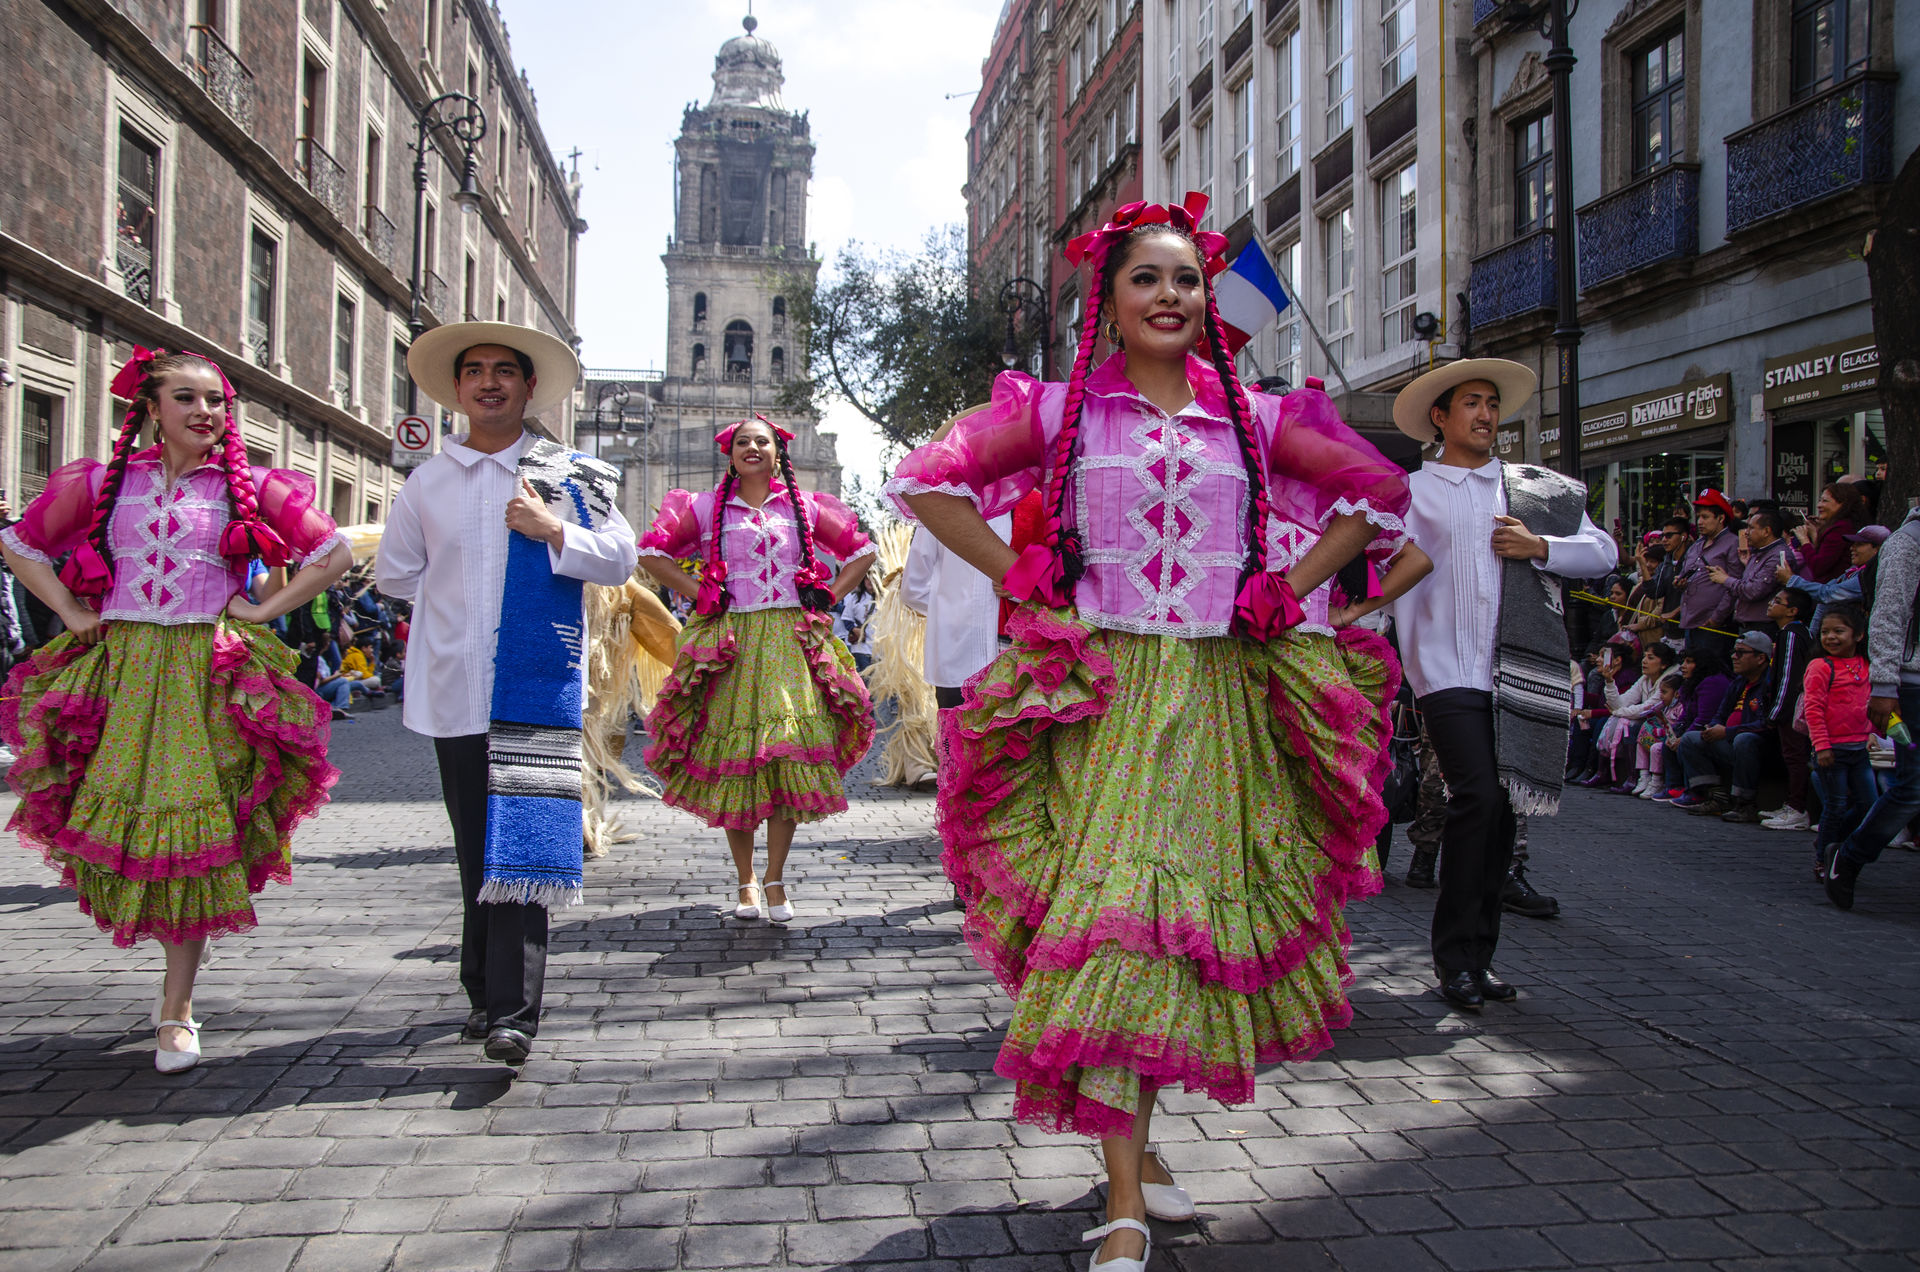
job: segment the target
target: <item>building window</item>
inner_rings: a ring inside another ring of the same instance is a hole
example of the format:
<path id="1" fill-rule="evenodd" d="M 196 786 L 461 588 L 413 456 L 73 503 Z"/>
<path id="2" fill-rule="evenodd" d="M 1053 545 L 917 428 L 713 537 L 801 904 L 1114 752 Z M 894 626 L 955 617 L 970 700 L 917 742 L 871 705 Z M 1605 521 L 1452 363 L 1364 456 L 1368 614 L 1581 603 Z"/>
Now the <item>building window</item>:
<path id="1" fill-rule="evenodd" d="M 690 363 L 690 378 L 698 379 L 703 371 L 706 358 L 706 349 L 704 344 L 696 342 L 692 345 Z"/>
<path id="2" fill-rule="evenodd" d="M 1326 103 L 1324 140 L 1330 141 L 1350 129 L 1353 121 L 1353 0 L 1322 0 L 1322 18 L 1325 37 L 1325 78 Z"/>
<path id="3" fill-rule="evenodd" d="M 1178 38 L 1179 26 L 1179 0 L 1166 0 L 1165 15 L 1165 28 L 1172 36 L 1169 47 L 1166 69 L 1168 101 L 1178 101 L 1182 83 L 1182 41 Z"/>
<path id="4" fill-rule="evenodd" d="M 1138 142 L 1139 86 L 1131 82 L 1127 87 L 1123 105 L 1124 129 L 1124 142 L 1130 145 Z"/>
<path id="5" fill-rule="evenodd" d="M 1080 156 L 1076 154 L 1071 161 L 1070 181 L 1070 193 L 1077 202 L 1086 187 L 1086 181 L 1083 162 Z"/>
<path id="6" fill-rule="evenodd" d="M 1250 82 L 1244 82 L 1230 94 L 1233 159 L 1232 164 L 1232 215 L 1235 220 L 1250 209 L 1253 191 L 1252 112 L 1252 94 Z"/>
<path id="7" fill-rule="evenodd" d="M 376 218 L 379 214 L 382 201 L 383 173 L 382 165 L 383 153 L 382 137 L 378 130 L 370 126 L 367 131 L 363 158 L 364 168 L 362 225 L 364 234 L 372 241 L 375 237 Z"/>
<path id="8" fill-rule="evenodd" d="M 1195 138 L 1198 166 L 1197 179 L 1197 189 L 1211 200 L 1214 172 L 1214 156 L 1213 119 L 1210 117 L 1196 125 Z"/>
<path id="9" fill-rule="evenodd" d="M 1085 52 L 1083 40 L 1076 40 L 1070 52 L 1070 97 L 1077 97 L 1085 81 Z"/>
<path id="10" fill-rule="evenodd" d="M 1103 168 L 1117 157 L 1119 150 L 1118 113 L 1110 111 L 1106 117 L 1103 141 L 1105 154 Z"/>
<path id="11" fill-rule="evenodd" d="M 246 344 L 253 361 L 261 367 L 271 367 L 274 353 L 275 304 L 277 280 L 277 242 L 262 230 L 255 227 L 250 240 Z"/>
<path id="12" fill-rule="evenodd" d="M 535 180 L 529 179 L 526 191 L 526 203 L 524 213 L 524 232 L 530 240 L 535 230 L 536 208 L 538 196 L 538 187 Z"/>
<path id="13" fill-rule="evenodd" d="M 750 383 L 753 368 L 752 363 L 753 333 L 750 325 L 743 320 L 734 320 L 727 325 L 724 334 L 724 379 L 729 382 Z"/>
<path id="14" fill-rule="evenodd" d="M 1089 14 L 1085 24 L 1083 38 L 1086 51 L 1085 73 L 1088 80 L 1092 80 L 1100 60 L 1103 46 L 1097 10 Z"/>
<path id="15" fill-rule="evenodd" d="M 1184 193 L 1180 178 L 1179 152 L 1177 148 L 1163 156 L 1165 186 L 1169 202 L 1178 202 Z"/>
<path id="16" fill-rule="evenodd" d="M 1633 175 L 1637 178 L 1684 157 L 1684 134 L 1686 123 L 1686 87 L 1684 79 L 1684 32 L 1676 28 L 1643 48 L 1632 57 Z"/>
<path id="17" fill-rule="evenodd" d="M 771 305 L 772 331 L 775 335 L 784 333 L 787 321 L 787 303 L 784 296 L 774 296 Z"/>
<path id="18" fill-rule="evenodd" d="M 786 356 L 783 348 L 776 346 L 770 350 L 770 375 L 773 383 L 784 383 L 786 379 Z"/>
<path id="19" fill-rule="evenodd" d="M 1199 68 L 1204 70 L 1212 60 L 1214 49 L 1214 7 L 1213 0 L 1199 0 L 1196 37 L 1196 58 Z"/>
<path id="20" fill-rule="evenodd" d="M 1334 358 L 1343 365 L 1351 347 L 1355 321 L 1354 268 L 1354 220 L 1352 207 L 1348 206 L 1323 219 L 1320 228 L 1325 251 L 1325 338 Z"/>
<path id="21" fill-rule="evenodd" d="M 1230 30 L 1237 29 L 1239 23 L 1250 14 L 1252 5 L 1250 0 L 1230 0 L 1228 26 Z"/>
<path id="22" fill-rule="evenodd" d="M 356 336 L 356 307 L 352 299 L 345 295 L 338 295 L 336 301 L 334 344 L 333 389 L 340 403 L 345 406 L 353 400 Z"/>
<path id="23" fill-rule="evenodd" d="M 705 292 L 695 293 L 693 299 L 692 322 L 695 331 L 703 330 L 708 319 L 708 300 Z"/>
<path id="24" fill-rule="evenodd" d="M 1280 249 L 1274 259 L 1283 285 L 1295 302 L 1281 313 L 1276 333 L 1277 347 L 1274 373 L 1285 378 L 1290 388 L 1298 388 L 1303 384 L 1302 337 L 1302 323 L 1300 319 L 1300 301 L 1296 291 L 1297 281 L 1301 275 L 1302 245 L 1297 239 Z"/>
<path id="25" fill-rule="evenodd" d="M 1382 348 L 1388 348 L 1414 338 L 1413 323 L 1417 287 L 1416 236 L 1416 164 L 1411 163 L 1380 181 L 1377 192 L 1380 217 L 1382 275 L 1381 308 Z"/>
<path id="26" fill-rule="evenodd" d="M 54 450 L 55 400 L 51 395 L 31 390 L 23 390 L 20 434 L 18 506 L 22 506 L 43 492 L 54 466 Z"/>
<path id="27" fill-rule="evenodd" d="M 1792 97 L 1795 102 L 1820 92 L 1865 69 L 1870 52 L 1871 0 L 1799 0 L 1792 11 Z"/>
<path id="28" fill-rule="evenodd" d="M 1382 94 L 1389 93 L 1401 85 L 1415 78 L 1417 66 L 1415 0 L 1382 0 Z"/>
<path id="29" fill-rule="evenodd" d="M 1102 11 L 1103 21 L 1103 44 L 1112 42 L 1117 36 L 1119 31 L 1118 0 L 1105 0 Z"/>
<path id="30" fill-rule="evenodd" d="M 122 277 L 126 294 L 143 305 L 152 305 L 154 290 L 153 269 L 157 232 L 159 148 L 124 122 L 119 127 L 115 264 Z"/>
<path id="31" fill-rule="evenodd" d="M 326 149 L 323 141 L 326 119 L 326 72 L 322 63 L 310 55 L 303 59 L 301 82 L 300 115 L 300 141 L 307 146 L 318 144 L 322 150 Z M 309 154 L 303 157 L 309 184 L 314 180 L 314 157 Z"/>
<path id="32" fill-rule="evenodd" d="M 1545 112 L 1520 123 L 1514 130 L 1515 209 L 1513 234 L 1517 237 L 1551 225 L 1553 214 L 1552 114 Z"/>
<path id="33" fill-rule="evenodd" d="M 511 118 L 502 118 L 495 149 L 496 161 L 496 181 L 504 193 L 506 189 L 506 180 L 509 170 Z"/>
<path id="34" fill-rule="evenodd" d="M 423 48 L 428 55 L 430 61 L 437 61 L 440 52 L 439 33 L 441 14 L 440 0 L 425 0 L 423 19 Z"/>
<path id="35" fill-rule="evenodd" d="M 390 370 L 390 405 L 396 415 L 406 413 L 409 407 L 411 379 L 406 366 L 407 345 L 396 338 L 392 344 L 392 358 Z"/>
<path id="36" fill-rule="evenodd" d="M 1276 184 L 1297 172 L 1301 166 L 1303 154 L 1302 126 L 1303 114 L 1302 91 L 1302 36 L 1297 26 L 1283 35 L 1275 48 L 1275 100 L 1277 104 L 1276 163 Z"/>
<path id="37" fill-rule="evenodd" d="M 504 294 L 496 294 L 495 321 L 503 323 L 507 322 L 508 301 Z"/>

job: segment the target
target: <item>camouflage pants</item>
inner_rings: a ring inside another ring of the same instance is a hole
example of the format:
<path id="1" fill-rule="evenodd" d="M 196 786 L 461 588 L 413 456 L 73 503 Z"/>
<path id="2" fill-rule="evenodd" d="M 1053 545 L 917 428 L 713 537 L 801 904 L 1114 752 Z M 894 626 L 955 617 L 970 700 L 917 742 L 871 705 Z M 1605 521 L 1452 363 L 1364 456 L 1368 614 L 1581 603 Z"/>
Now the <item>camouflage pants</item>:
<path id="1" fill-rule="evenodd" d="M 1407 827 L 1407 837 L 1416 851 L 1438 855 L 1447 814 L 1446 792 L 1440 765 L 1424 725 L 1421 730 L 1419 757 L 1422 776 L 1417 798 L 1417 813 Z M 1525 865 L 1528 858 L 1527 817 L 1517 815 L 1513 860 L 1516 867 Z"/>

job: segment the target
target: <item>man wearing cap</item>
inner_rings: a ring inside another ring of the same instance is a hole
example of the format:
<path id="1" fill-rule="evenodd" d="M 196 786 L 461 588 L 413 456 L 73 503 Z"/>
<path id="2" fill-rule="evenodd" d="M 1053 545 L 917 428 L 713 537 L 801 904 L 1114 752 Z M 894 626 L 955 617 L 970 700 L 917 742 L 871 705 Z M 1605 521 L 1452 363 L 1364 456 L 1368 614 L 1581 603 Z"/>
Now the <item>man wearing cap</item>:
<path id="1" fill-rule="evenodd" d="M 1532 370 L 1501 358 L 1458 361 L 1424 374 L 1400 392 L 1393 407 L 1396 426 L 1423 445 L 1441 441 L 1444 449 L 1412 475 L 1407 533 L 1434 561 L 1433 573 L 1392 605 L 1406 673 L 1449 790 L 1431 947 L 1442 996 L 1457 1006 L 1478 1010 L 1486 998 L 1509 1002 L 1518 992 L 1491 972 L 1514 847 L 1515 816 L 1558 811 L 1570 714 L 1569 658 L 1559 579 L 1605 576 L 1617 563 L 1617 544 L 1585 514 L 1585 486 L 1541 466 L 1503 463 L 1492 452 L 1499 423 L 1525 406 L 1537 384 Z"/>
<path id="2" fill-rule="evenodd" d="M 1687 648 L 1707 648 L 1724 657 L 1734 641 L 1730 625 L 1735 597 L 1728 579 L 1740 577 L 1739 544 L 1732 525 L 1735 513 L 1724 493 L 1708 487 L 1693 503 L 1699 535 L 1688 548 L 1675 579 L 1681 589 L 1679 619 Z"/>
<path id="3" fill-rule="evenodd" d="M 1766 736 L 1773 724 L 1769 711 L 1769 672 L 1774 651 L 1773 638 L 1759 629 L 1742 632 L 1733 645 L 1730 661 L 1735 683 L 1727 690 L 1713 716 L 1683 736 L 1678 751 L 1687 791 L 1672 804 L 1696 816 L 1716 816 L 1727 822 L 1758 823 L 1757 789 Z"/>
<path id="4" fill-rule="evenodd" d="M 403 719 L 407 728 L 434 738 L 444 798 L 453 829 L 464 903 L 460 977 L 471 1006 L 464 1036 L 485 1042 L 485 1055 L 513 1065 L 524 1061 L 538 1028 L 548 936 L 548 907 L 577 901 L 580 888 L 580 706 L 584 696 L 582 584 L 622 585 L 633 573 L 637 552 L 634 532 L 613 504 L 618 470 L 528 431 L 527 415 L 562 402 L 576 385 L 580 367 L 570 347 L 544 332 L 501 323 L 463 323 L 439 327 L 417 338 L 408 354 L 409 373 L 430 398 L 465 415 L 470 426 L 411 474 L 391 510 L 379 549 L 375 579 L 382 593 L 414 602 Z"/>

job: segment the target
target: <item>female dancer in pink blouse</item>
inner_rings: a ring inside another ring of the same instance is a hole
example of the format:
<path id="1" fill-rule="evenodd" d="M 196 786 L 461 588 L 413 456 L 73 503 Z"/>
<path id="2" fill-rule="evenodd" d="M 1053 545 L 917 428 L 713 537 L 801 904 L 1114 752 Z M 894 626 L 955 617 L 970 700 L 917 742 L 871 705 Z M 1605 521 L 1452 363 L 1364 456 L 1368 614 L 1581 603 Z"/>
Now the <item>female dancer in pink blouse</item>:
<path id="1" fill-rule="evenodd" d="M 153 936 L 165 949 L 166 970 L 157 1022 L 156 1068 L 171 1073 L 193 1067 L 200 1053 L 191 992 L 207 939 L 256 925 L 250 896 L 270 881 L 289 882 L 291 830 L 320 806 L 338 774 L 326 761 L 330 712 L 294 675 L 296 655 L 262 625 L 315 597 L 347 570 L 352 556 L 331 520 L 314 506 L 313 479 L 292 472 L 251 468 L 232 412 L 233 393 L 216 364 L 195 355 L 138 350 L 111 384 L 114 395 L 131 401 L 108 464 L 84 458 L 58 469 L 19 522 L 0 532 L 0 547 L 14 573 L 63 620 L 68 630 L 14 669 L 0 698 L 0 733 L 20 757 L 6 776 L 22 800 L 9 825 L 78 891 L 80 907 L 122 947 Z M 244 591 L 251 558 L 301 568 L 277 594 L 257 604 Z M 137 451 L 141 427 L 152 420 L 158 445 Z M 52 560 L 72 553 L 57 575 Z"/>
<path id="2" fill-rule="evenodd" d="M 1359 552 L 1381 561 L 1403 539 L 1406 475 L 1343 425 L 1316 381 L 1284 398 L 1244 393 L 1226 353 L 1208 279 L 1223 265 L 1224 238 L 1195 229 L 1207 202 L 1191 193 L 1183 206 L 1131 205 L 1067 250 L 1092 268 L 1086 322 L 1069 384 L 1044 384 L 1010 371 L 997 379 L 992 402 L 904 460 L 888 490 L 939 539 L 1023 604 L 1010 623 L 1013 646 L 974 679 L 943 725 L 950 763 L 941 773 L 940 814 L 946 867 L 966 905 L 965 936 L 1016 1001 L 996 1071 L 1016 1081 L 1017 1119 L 1100 1138 L 1108 1169 L 1107 1224 L 1092 1231 L 1096 1272 L 1141 1272 L 1151 1250 L 1145 1217 L 1190 1218 L 1194 1208 L 1147 1143 L 1156 1090 L 1175 1083 L 1231 1103 L 1251 1099 L 1256 1064 L 1311 1056 L 1348 1020 L 1345 903 L 1381 885 L 1372 845 L 1386 814 L 1379 797 L 1388 734 L 1381 713 L 1397 687 L 1398 666 L 1377 636 L 1328 624 L 1329 579 Z M 984 525 L 1038 486 L 1046 504 L 1045 540 L 1017 554 Z M 1096 333 L 1120 351 L 1091 370 Z"/>
<path id="3" fill-rule="evenodd" d="M 725 830 L 739 881 L 738 919 L 757 919 L 763 896 L 768 919 L 783 923 L 794 916 L 782 874 L 796 826 L 846 809 L 842 777 L 869 750 L 874 728 L 869 697 L 844 645 L 834 638 L 826 608 L 855 587 L 875 560 L 875 550 L 846 506 L 830 495 L 798 491 L 787 447 L 792 435 L 757 416 L 722 430 L 715 441 L 731 462 L 717 492 L 669 491 L 640 548 L 640 565 L 664 586 L 695 601 L 695 614 L 683 630 L 675 666 L 647 723 L 652 741 L 644 756 L 665 787 L 665 801 Z M 767 824 L 767 873 L 756 879 L 753 862 L 755 832 Z M 704 559 L 699 583 L 676 563 L 694 555 Z M 822 550 L 844 563 L 835 576 L 818 557 Z"/>

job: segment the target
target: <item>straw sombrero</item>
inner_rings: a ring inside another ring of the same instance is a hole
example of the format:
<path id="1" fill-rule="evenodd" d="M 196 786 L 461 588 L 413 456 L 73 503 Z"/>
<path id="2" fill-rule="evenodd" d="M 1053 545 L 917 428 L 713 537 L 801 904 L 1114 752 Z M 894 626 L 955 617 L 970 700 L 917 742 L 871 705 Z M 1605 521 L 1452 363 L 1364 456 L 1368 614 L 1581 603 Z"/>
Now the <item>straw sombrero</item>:
<path id="1" fill-rule="evenodd" d="M 464 350 L 480 345 L 498 345 L 519 351 L 533 361 L 535 382 L 526 410 L 530 414 L 563 401 L 574 389 L 580 375 L 580 364 L 572 349 L 559 338 L 536 329 L 500 322 L 462 322 L 435 327 L 419 336 L 408 351 L 407 366 L 412 379 L 436 402 L 454 411 L 459 409 L 455 360 Z"/>
<path id="2" fill-rule="evenodd" d="M 1423 374 L 1404 387 L 1395 398 L 1393 410 L 1394 421 L 1401 431 L 1424 445 L 1436 440 L 1428 412 L 1437 398 L 1448 389 L 1469 381 L 1480 380 L 1493 383 L 1499 392 L 1501 420 L 1518 413 L 1531 399 L 1537 386 L 1537 376 L 1529 367 L 1506 359 L 1483 358 L 1454 361 Z"/>

